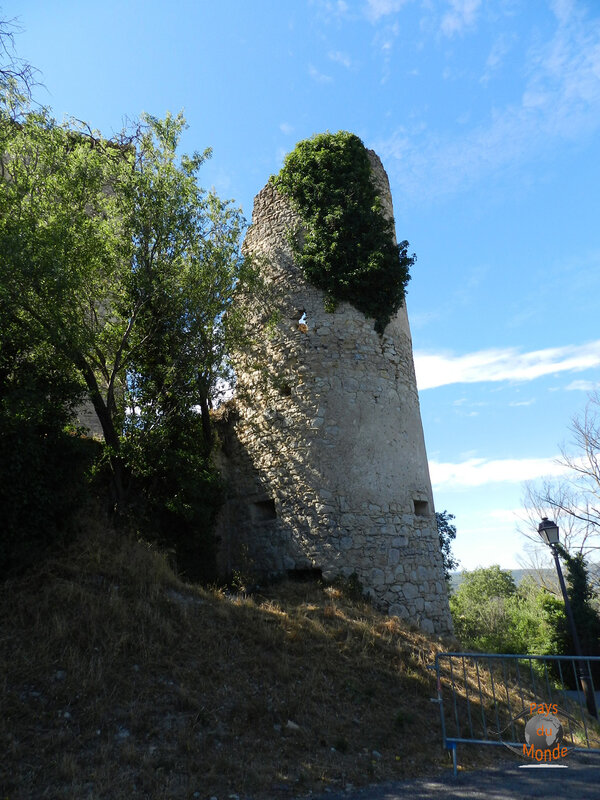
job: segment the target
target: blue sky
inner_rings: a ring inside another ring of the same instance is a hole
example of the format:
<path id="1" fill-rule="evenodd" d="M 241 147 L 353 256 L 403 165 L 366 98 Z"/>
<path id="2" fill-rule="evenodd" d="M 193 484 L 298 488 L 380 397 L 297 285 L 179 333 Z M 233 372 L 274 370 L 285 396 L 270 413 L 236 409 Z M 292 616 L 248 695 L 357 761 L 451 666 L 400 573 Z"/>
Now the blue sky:
<path id="1" fill-rule="evenodd" d="M 560 443 L 568 442 L 571 417 L 585 407 L 588 392 L 600 386 L 600 333 L 597 308 L 600 291 L 600 237 L 598 229 L 600 170 L 600 7 L 595 0 L 254 0 L 176 0 L 172 2 L 105 0 L 100 6 L 68 0 L 0 0 L 2 18 L 19 17 L 18 54 L 39 68 L 44 85 L 35 95 L 59 117 L 72 114 L 108 136 L 143 111 L 158 115 L 183 109 L 189 124 L 183 149 L 213 148 L 213 157 L 203 169 L 203 182 L 239 205 L 250 220 L 253 198 L 298 140 L 323 131 L 351 130 L 380 155 L 391 180 L 398 239 L 408 239 L 418 258 L 409 287 L 408 307 L 436 508 L 454 513 L 458 534 L 454 550 L 465 569 L 494 563 L 517 568 L 526 541 L 515 529 L 525 482 L 555 472 Z"/>

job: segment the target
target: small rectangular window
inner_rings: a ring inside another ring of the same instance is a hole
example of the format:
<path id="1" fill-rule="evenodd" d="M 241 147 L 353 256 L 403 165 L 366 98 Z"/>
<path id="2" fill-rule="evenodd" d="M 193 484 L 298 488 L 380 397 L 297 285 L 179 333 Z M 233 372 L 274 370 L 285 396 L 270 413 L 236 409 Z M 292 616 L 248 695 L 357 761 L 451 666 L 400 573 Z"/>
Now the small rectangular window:
<path id="1" fill-rule="evenodd" d="M 266 499 L 268 500 L 259 501 L 252 503 L 252 513 L 253 521 L 258 522 L 263 522 L 276 519 L 277 517 L 275 503 L 274 499 Z"/>
<path id="2" fill-rule="evenodd" d="M 322 580 L 322 569 L 315 567 L 310 567 L 306 568 L 296 568 L 287 570 L 288 578 L 293 581 L 300 582 L 309 582 L 314 581 L 314 582 Z"/>
<path id="3" fill-rule="evenodd" d="M 428 501 L 418 500 L 414 499 L 414 511 L 415 515 L 420 516 L 428 516 L 429 512 Z"/>

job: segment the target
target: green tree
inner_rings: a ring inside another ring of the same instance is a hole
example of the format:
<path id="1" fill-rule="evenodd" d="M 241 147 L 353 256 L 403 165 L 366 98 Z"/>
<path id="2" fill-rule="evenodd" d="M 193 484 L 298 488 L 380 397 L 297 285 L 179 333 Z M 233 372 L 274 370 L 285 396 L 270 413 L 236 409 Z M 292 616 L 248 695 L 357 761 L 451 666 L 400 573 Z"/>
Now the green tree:
<path id="1" fill-rule="evenodd" d="M 581 552 L 571 555 L 559 544 L 557 548 L 561 558 L 565 564 L 567 573 L 566 577 L 567 591 L 573 615 L 583 654 L 600 655 L 600 617 L 593 604 L 595 594 L 590 585 L 589 574 L 589 569 L 585 558 Z M 560 624 L 556 633 L 565 641 L 566 646 L 565 653 L 574 653 L 574 647 L 570 631 L 565 629 L 564 624 Z"/>
<path id="2" fill-rule="evenodd" d="M 126 307 L 126 257 L 119 206 L 115 193 L 106 189 L 116 184 L 116 175 L 126 167 L 126 157 L 120 148 L 106 146 L 89 132 L 57 125 L 45 110 L 28 112 L 18 126 L 4 115 L 0 133 L 4 164 L 0 200 L 0 278 L 5 306 L 13 323 L 33 327 L 40 343 L 44 343 L 76 370 L 98 415 L 107 445 L 118 454 L 120 425 L 124 411 L 116 395 L 117 380 L 124 366 L 124 357 L 129 328 L 127 316 L 117 312 Z M 118 495 L 122 496 L 121 466 L 116 456 L 113 464 Z"/>
<path id="3" fill-rule="evenodd" d="M 64 365 L 77 384 L 72 402 L 81 388 L 92 404 L 104 432 L 106 462 L 109 466 L 118 508 L 126 508 L 129 487 L 140 488 L 172 516 L 162 528 L 176 532 L 173 515 L 189 530 L 204 526 L 203 502 L 214 510 L 217 480 L 210 462 L 210 407 L 221 381 L 232 374 L 226 355 L 232 338 L 240 335 L 240 320 L 232 302 L 236 288 L 252 279 L 253 271 L 238 250 L 243 220 L 239 212 L 198 186 L 197 174 L 209 152 L 178 157 L 177 148 L 185 123 L 181 115 L 160 120 L 148 115 L 134 131 L 108 142 L 82 124 L 58 125 L 45 110 L 26 109 L 18 126 L 9 113 L 0 113 L 0 148 L 3 153 L 0 204 L 0 301 L 13 331 L 30 331 L 27 347 Z"/>
<path id="4" fill-rule="evenodd" d="M 559 654 L 563 652 L 565 614 L 563 602 L 537 583 L 533 577 L 527 575 L 517 588 L 517 593 L 509 602 L 509 615 L 508 624 L 511 630 L 514 644 L 514 652 L 525 652 L 535 654 Z"/>
<path id="5" fill-rule="evenodd" d="M 85 474 L 94 454 L 94 447 L 80 439 L 72 428 L 75 417 L 75 408 L 82 395 L 82 385 L 72 363 L 49 343 L 38 320 L 25 314 L 14 302 L 14 277 L 6 270 L 4 253 L 0 258 L 0 411 L 0 575 L 5 576 L 26 568 L 69 532 L 71 519 L 85 492 Z M 8 146 L 18 132 L 24 106 L 34 84 L 36 71 L 15 55 L 13 38 L 18 29 L 13 22 L 0 19 L 0 177 L 2 181 L 0 225 L 8 223 L 4 218 L 10 206 L 8 199 L 14 187 L 5 183 L 8 172 Z M 17 203 L 22 200 L 15 192 Z"/>
<path id="6" fill-rule="evenodd" d="M 452 544 L 456 537 L 456 527 L 450 522 L 456 517 L 445 510 L 442 512 L 436 512 L 436 521 L 440 545 L 440 549 L 442 554 L 444 572 L 446 581 L 450 581 L 450 573 L 455 570 L 459 566 L 459 562 L 454 556 L 451 549 Z"/>
<path id="7" fill-rule="evenodd" d="M 177 146 L 184 124 L 183 117 L 147 118 L 148 126 L 137 148 L 131 237 L 134 243 L 130 288 L 131 304 L 140 309 L 131 338 L 132 358 L 127 376 L 126 398 L 131 412 L 125 420 L 125 456 L 146 499 L 147 512 L 161 539 L 175 547 L 180 567 L 192 578 L 210 578 L 213 556 L 211 528 L 220 499 L 220 479 L 210 460 L 213 437 L 210 410 L 222 384 L 232 383 L 233 374 L 228 355 L 235 342 L 239 347 L 245 329 L 234 301 L 234 293 L 253 284 L 255 276 L 252 266 L 240 253 L 239 244 L 244 221 L 239 211 L 199 187 L 195 176 L 209 152 L 177 159 Z"/>
<path id="8" fill-rule="evenodd" d="M 467 593 L 474 598 L 480 599 L 484 599 L 492 597 L 509 597 L 515 595 L 517 590 L 515 582 L 510 571 L 501 569 L 497 564 L 487 568 L 479 568 L 465 574 L 462 585 Z"/>
<path id="9" fill-rule="evenodd" d="M 2 148 L 5 155 L 4 188 L 0 202 L 0 272 L 5 299 L 15 320 L 35 325 L 43 338 L 78 370 L 99 419 L 107 444 L 117 453 L 125 420 L 126 400 L 131 399 L 144 414 L 163 415 L 169 411 L 165 397 L 185 394 L 184 404 L 197 404 L 206 413 L 218 379 L 226 372 L 226 325 L 222 318 L 231 305 L 233 291 L 243 272 L 238 244 L 243 218 L 227 205 L 197 186 L 197 172 L 209 152 L 177 159 L 176 150 L 184 124 L 182 117 L 145 118 L 145 124 L 119 142 L 105 142 L 86 128 L 57 125 L 45 111 L 29 113 L 21 126 L 2 124 Z"/>
<path id="10" fill-rule="evenodd" d="M 464 574 L 462 583 L 449 601 L 456 634 L 464 647 L 485 652 L 508 653 L 533 653 L 540 654 L 555 653 L 562 640 L 562 627 L 564 623 L 564 608 L 558 600 L 533 581 L 525 581 L 517 588 L 511 573 L 495 565 L 488 568 L 481 568 Z"/>
<path id="11" fill-rule="evenodd" d="M 450 599 L 450 606 L 457 637 L 464 646 L 484 651 L 509 652 L 513 651 L 507 623 L 509 617 L 508 602 L 516 593 L 516 586 L 510 572 L 502 570 L 499 566 L 495 565 L 489 568 L 481 568 L 464 574 L 462 583 Z"/>
<path id="12" fill-rule="evenodd" d="M 235 290 L 253 283 L 254 271 L 249 262 L 241 256 L 239 246 L 244 220 L 239 211 L 197 185 L 197 172 L 210 151 L 177 161 L 176 148 L 185 121 L 180 117 L 162 120 L 148 118 L 149 128 L 142 137 L 139 149 L 132 236 L 135 243 L 131 284 L 132 304 L 141 308 L 132 343 L 137 352 L 128 383 L 130 406 L 137 409 L 133 428 L 139 430 L 168 425 L 173 418 L 199 410 L 206 449 L 210 449 L 213 441 L 209 413 L 220 383 L 232 383 L 233 373 L 228 355 L 233 343 L 243 337 L 240 312 L 233 301 Z"/>

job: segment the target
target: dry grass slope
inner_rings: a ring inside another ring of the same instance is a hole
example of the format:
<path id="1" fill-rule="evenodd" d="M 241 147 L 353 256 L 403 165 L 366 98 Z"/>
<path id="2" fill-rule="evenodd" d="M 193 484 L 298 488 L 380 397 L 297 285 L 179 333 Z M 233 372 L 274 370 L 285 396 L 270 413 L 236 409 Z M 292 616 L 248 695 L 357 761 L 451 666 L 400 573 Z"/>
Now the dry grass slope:
<path id="1" fill-rule="evenodd" d="M 282 582 L 250 597 L 205 590 L 182 583 L 172 571 L 165 555 L 131 535 L 118 534 L 98 521 L 85 524 L 85 531 L 68 551 L 0 589 L 0 744 L 3 756 L 0 766 L 0 794 L 3 799 L 162 798 L 286 798 L 323 790 L 435 772 L 449 765 L 442 746 L 433 672 L 426 669 L 443 645 L 374 610 L 345 587 Z"/>

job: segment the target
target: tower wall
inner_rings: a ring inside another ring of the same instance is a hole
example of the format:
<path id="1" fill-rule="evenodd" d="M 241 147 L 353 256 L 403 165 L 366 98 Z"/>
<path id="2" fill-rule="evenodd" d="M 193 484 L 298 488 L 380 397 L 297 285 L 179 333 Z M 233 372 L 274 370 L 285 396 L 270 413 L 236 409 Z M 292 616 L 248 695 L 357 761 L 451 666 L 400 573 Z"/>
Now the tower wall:
<path id="1" fill-rule="evenodd" d="M 274 574 L 301 569 L 319 569 L 326 578 L 355 573 L 374 600 L 394 614 L 418 622 L 426 631 L 447 632 L 451 625 L 419 407 L 406 309 L 402 307 L 381 336 L 374 331 L 374 322 L 348 303 L 340 303 L 332 314 L 324 309 L 324 293 L 306 282 L 294 259 L 289 242 L 290 231 L 302 229 L 300 219 L 274 186 L 268 183 L 255 199 L 253 219 L 243 247 L 258 259 L 273 298 L 270 308 L 248 301 L 248 320 L 255 343 L 252 350 L 236 357 L 238 383 L 235 408 L 225 433 L 220 465 L 227 478 L 228 495 L 220 522 L 220 561 L 223 571 L 249 568 Z M 388 181 L 378 157 L 370 152 L 373 173 L 387 214 L 393 214 Z M 275 310 L 275 321 L 268 324 L 269 314 Z"/>

